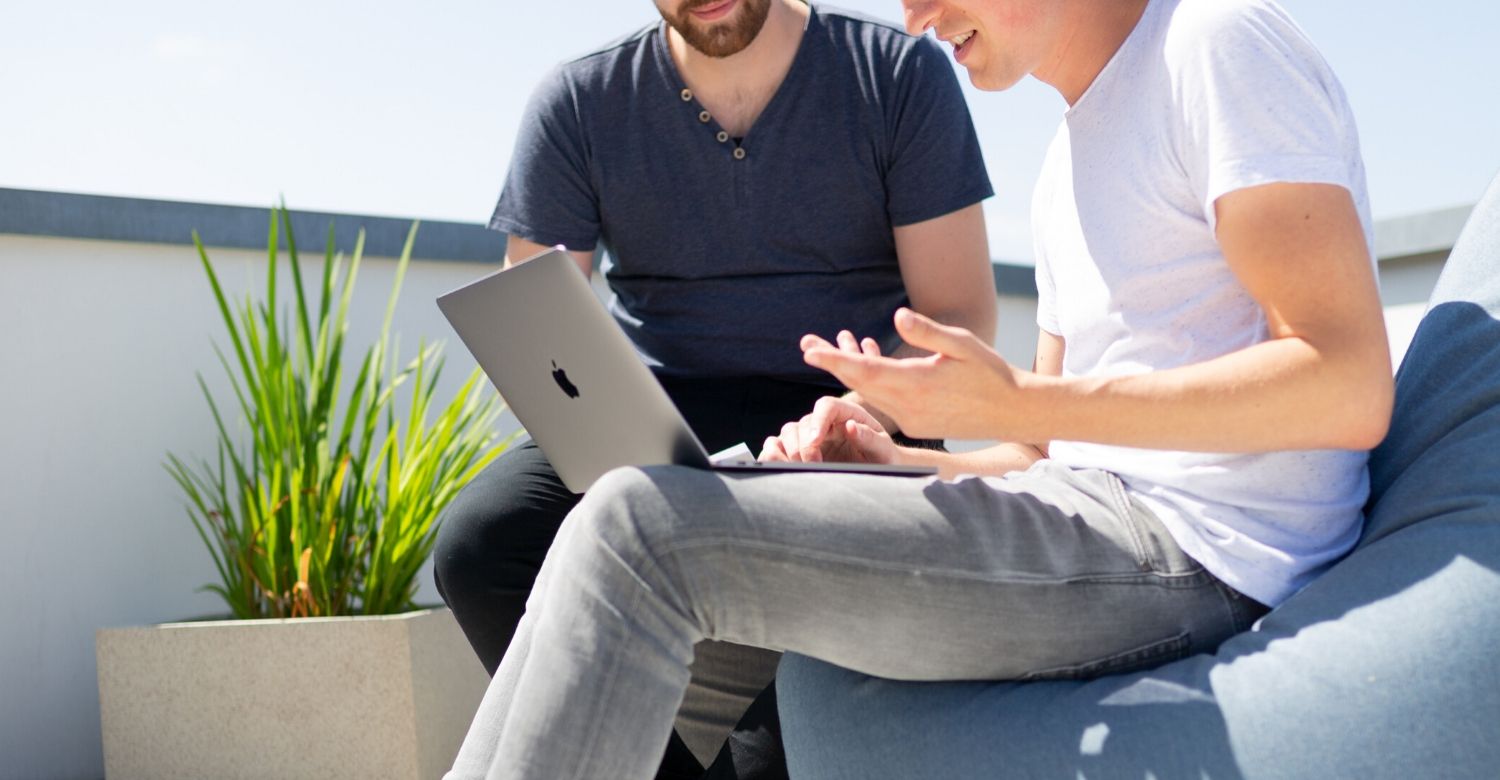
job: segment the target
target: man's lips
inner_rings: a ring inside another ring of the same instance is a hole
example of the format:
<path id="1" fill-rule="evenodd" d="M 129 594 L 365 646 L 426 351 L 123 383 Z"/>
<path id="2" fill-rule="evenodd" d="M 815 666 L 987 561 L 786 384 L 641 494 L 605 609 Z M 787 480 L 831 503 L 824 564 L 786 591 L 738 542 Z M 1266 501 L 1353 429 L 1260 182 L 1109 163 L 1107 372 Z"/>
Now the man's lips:
<path id="1" fill-rule="evenodd" d="M 976 36 L 973 30 L 957 34 L 945 40 L 954 47 L 954 55 L 956 60 L 961 63 L 969 51 L 972 42 Z"/>
<path id="2" fill-rule="evenodd" d="M 718 21 L 728 15 L 740 0 L 721 0 L 689 11 L 693 16 L 701 21 L 708 22 Z"/>

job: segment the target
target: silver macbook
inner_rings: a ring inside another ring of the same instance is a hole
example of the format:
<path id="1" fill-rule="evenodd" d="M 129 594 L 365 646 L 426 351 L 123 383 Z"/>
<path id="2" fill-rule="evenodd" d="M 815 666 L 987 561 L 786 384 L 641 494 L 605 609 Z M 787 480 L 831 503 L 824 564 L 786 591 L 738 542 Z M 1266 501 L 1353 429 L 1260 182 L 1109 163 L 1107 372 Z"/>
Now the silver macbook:
<path id="1" fill-rule="evenodd" d="M 528 433 L 533 437 L 570 490 L 582 493 L 606 472 L 616 467 L 673 464 L 702 468 L 766 471 L 829 471 L 919 476 L 937 473 L 929 467 L 844 463 L 756 463 L 743 444 L 712 458 L 614 320 L 599 301 L 571 256 L 558 247 L 507 269 L 490 274 L 438 298 L 438 306 Z"/>

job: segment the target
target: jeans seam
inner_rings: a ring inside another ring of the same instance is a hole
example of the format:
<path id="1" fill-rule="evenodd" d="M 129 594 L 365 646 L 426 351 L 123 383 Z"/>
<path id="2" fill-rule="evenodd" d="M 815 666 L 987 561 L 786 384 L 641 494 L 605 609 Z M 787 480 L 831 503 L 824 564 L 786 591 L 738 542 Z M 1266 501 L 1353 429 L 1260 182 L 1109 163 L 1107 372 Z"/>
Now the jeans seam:
<path id="1" fill-rule="evenodd" d="M 1139 562 L 1142 568 L 1153 572 L 1162 569 L 1148 552 L 1138 530 L 1134 507 L 1130 505 L 1128 498 L 1125 494 L 1123 483 L 1116 475 L 1106 472 L 1110 493 L 1116 504 L 1116 510 L 1121 518 L 1132 543 Z"/>
<path id="2" fill-rule="evenodd" d="M 664 557 L 704 547 L 722 547 L 727 550 L 742 549 L 775 553 L 816 562 L 861 566 L 885 571 L 910 572 L 919 569 L 924 576 L 944 576 L 956 579 L 1000 583 L 1008 582 L 1032 584 L 1065 584 L 1099 582 L 1126 582 L 1157 583 L 1167 587 L 1179 587 L 1178 580 L 1201 580 L 1205 574 L 1201 569 L 1179 573 L 1152 571 L 1074 573 L 1063 577 L 1019 574 L 1000 576 L 963 570 L 894 563 L 847 555 L 830 554 L 781 544 L 734 538 L 704 538 L 690 540 L 676 540 L 662 553 Z"/>
<path id="3" fill-rule="evenodd" d="M 1125 672 L 1158 665 L 1183 657 L 1192 649 L 1192 633 L 1186 630 L 1142 645 L 1088 661 L 1033 671 L 1019 677 L 1017 681 L 1026 682 L 1048 680 L 1089 678 Z"/>

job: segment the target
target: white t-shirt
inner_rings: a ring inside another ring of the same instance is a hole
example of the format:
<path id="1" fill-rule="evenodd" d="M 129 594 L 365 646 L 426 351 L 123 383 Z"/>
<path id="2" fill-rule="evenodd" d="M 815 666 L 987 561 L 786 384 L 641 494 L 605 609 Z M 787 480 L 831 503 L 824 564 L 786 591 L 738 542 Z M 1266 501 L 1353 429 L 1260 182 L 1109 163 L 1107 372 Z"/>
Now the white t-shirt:
<path id="1" fill-rule="evenodd" d="M 1279 6 L 1265 0 L 1152 0 L 1136 28 L 1085 94 L 1069 109 L 1048 153 L 1033 201 L 1040 328 L 1065 340 L 1064 376 L 1132 375 L 1199 363 L 1268 339 L 1264 314 L 1227 266 L 1214 234 L 1214 201 L 1230 191 L 1271 182 L 1332 183 L 1350 190 L 1373 247 L 1364 172 L 1354 121 L 1341 87 L 1318 52 Z M 1291 451 L 1257 455 L 1174 452 L 1056 441 L 1050 457 L 1072 467 L 1105 469 L 1119 475 L 1129 490 L 1156 513 L 1185 551 L 1221 580 L 1267 605 L 1282 602 L 1357 541 L 1368 487 L 1367 452 Z"/>

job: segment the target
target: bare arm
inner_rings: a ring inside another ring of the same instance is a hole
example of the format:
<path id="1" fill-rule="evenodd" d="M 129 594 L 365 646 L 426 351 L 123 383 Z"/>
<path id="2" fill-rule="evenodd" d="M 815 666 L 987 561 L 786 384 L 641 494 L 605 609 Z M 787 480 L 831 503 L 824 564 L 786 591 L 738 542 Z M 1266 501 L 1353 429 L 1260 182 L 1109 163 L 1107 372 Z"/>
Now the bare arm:
<path id="1" fill-rule="evenodd" d="M 981 205 L 977 203 L 945 215 L 922 222 L 895 228 L 893 234 L 901 274 L 913 310 L 944 324 L 965 328 L 987 343 L 994 341 L 997 315 L 994 277 Z M 903 345 L 892 356 L 926 353 Z"/>
<path id="2" fill-rule="evenodd" d="M 1347 191 L 1331 185 L 1273 184 L 1230 193 L 1216 202 L 1219 241 L 1230 267 L 1266 314 L 1270 340 L 1201 364 L 1134 377 L 1041 383 L 1039 396 L 1052 410 L 1044 424 L 1060 437 L 1139 446 L 1195 450 L 1252 452 L 1309 448 L 1370 449 L 1380 442 L 1388 426 L 1394 394 L 1388 345 L 1377 285 L 1357 211 Z"/>
<path id="3" fill-rule="evenodd" d="M 507 245 L 503 268 L 507 269 L 552 248 L 527 240 L 512 235 L 507 237 Z M 569 253 L 586 277 L 591 276 L 593 253 L 588 251 L 579 252 L 570 250 Z"/>
<path id="4" fill-rule="evenodd" d="M 1023 441 L 1076 440 L 1149 448 L 1239 452 L 1324 448 L 1368 449 L 1381 441 L 1388 426 L 1394 391 L 1377 286 L 1356 209 L 1346 189 L 1328 185 L 1270 184 L 1230 193 L 1216 202 L 1219 241 L 1231 269 L 1267 315 L 1270 340 L 1203 363 L 1136 376 L 1065 378 L 1018 370 L 971 336 L 906 312 L 898 313 L 897 326 L 904 339 L 935 352 L 930 357 L 900 360 L 849 354 L 811 336 L 803 341 L 808 363 L 825 369 L 887 411 L 911 433 Z"/>
<path id="5" fill-rule="evenodd" d="M 996 326 L 996 300 L 993 275 L 982 208 L 977 203 L 945 215 L 894 229 L 893 236 L 903 282 L 913 309 L 939 322 L 967 329 L 987 343 L 993 343 Z M 863 401 L 855 391 L 845 397 L 864 406 L 889 430 L 897 430 L 890 418 Z M 913 357 L 928 353 L 903 343 L 892 353 L 892 357 Z"/>
<path id="6" fill-rule="evenodd" d="M 772 460 L 826 460 L 924 465 L 935 467 L 943 479 L 950 479 L 962 474 L 999 475 L 1028 468 L 1037 461 L 1047 457 L 1047 444 L 1005 443 L 966 453 L 950 453 L 896 445 L 883 425 L 866 410 L 844 399 L 823 398 L 819 400 L 813 412 L 798 422 L 785 425 L 780 436 L 767 438 L 760 458 Z M 1061 337 L 1041 331 L 1032 371 L 1051 376 L 1060 376 L 1065 343 Z M 855 355 L 880 356 L 879 347 L 874 341 L 856 342 L 851 335 L 840 334 L 838 349 Z"/>

